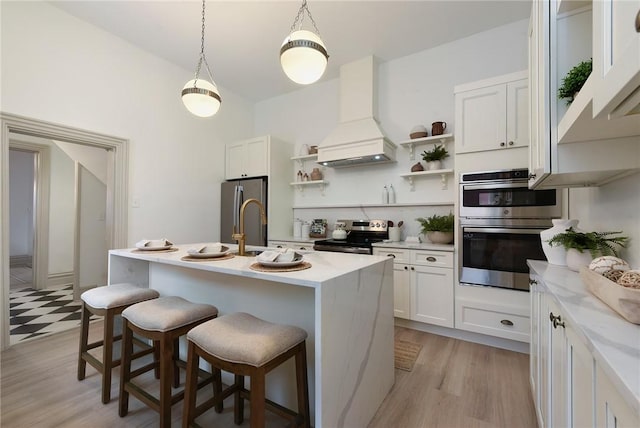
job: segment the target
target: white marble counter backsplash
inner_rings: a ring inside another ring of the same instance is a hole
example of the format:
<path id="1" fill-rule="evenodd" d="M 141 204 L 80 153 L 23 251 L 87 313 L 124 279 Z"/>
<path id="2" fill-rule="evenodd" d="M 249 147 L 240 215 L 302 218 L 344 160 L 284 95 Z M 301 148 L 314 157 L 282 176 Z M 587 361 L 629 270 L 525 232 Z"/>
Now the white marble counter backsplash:
<path id="1" fill-rule="evenodd" d="M 570 270 L 566 267 L 551 265 L 546 262 L 529 260 L 528 264 L 532 273 L 541 277 L 548 292 L 555 297 L 560 307 L 561 315 L 569 320 L 595 357 L 597 361 L 629 404 L 636 412 L 640 413 L 640 326 L 629 322 L 620 316 L 594 295 L 589 292 L 577 273 Z"/>

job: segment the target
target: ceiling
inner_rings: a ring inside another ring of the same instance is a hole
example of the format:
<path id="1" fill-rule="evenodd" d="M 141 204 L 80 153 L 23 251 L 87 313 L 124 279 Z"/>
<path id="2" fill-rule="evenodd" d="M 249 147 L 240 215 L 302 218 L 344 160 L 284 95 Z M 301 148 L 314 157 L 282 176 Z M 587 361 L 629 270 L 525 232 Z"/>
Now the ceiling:
<path id="1" fill-rule="evenodd" d="M 338 77 L 340 65 L 372 54 L 383 62 L 408 55 L 492 28 L 529 17 L 531 0 L 489 1 L 476 0 L 466 1 L 449 0 L 445 1 L 342 1 L 308 0 L 308 6 L 330 55 L 328 68 L 322 80 Z M 206 4 L 205 52 L 215 80 L 222 92 L 226 89 L 255 102 L 298 89 L 300 86 L 288 80 L 279 65 L 279 49 L 291 26 L 301 4 L 301 0 L 272 1 L 268 0 L 208 0 Z M 190 71 L 184 81 L 191 79 L 199 56 L 201 32 L 201 0 L 156 1 L 122 0 L 63 1 L 53 0 L 52 4 L 69 13 L 126 40 L 139 47 Z M 307 16 L 304 24 L 310 24 Z"/>

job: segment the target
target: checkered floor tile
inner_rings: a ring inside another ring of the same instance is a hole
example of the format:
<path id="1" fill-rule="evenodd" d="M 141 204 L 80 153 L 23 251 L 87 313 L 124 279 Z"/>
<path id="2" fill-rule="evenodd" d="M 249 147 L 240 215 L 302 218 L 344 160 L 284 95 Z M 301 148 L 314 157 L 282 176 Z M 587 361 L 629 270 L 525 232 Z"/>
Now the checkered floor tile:
<path id="1" fill-rule="evenodd" d="M 11 345 L 30 339 L 80 326 L 81 311 L 81 303 L 73 301 L 73 290 L 71 285 L 55 289 L 37 290 L 29 288 L 10 292 L 10 341 Z"/>

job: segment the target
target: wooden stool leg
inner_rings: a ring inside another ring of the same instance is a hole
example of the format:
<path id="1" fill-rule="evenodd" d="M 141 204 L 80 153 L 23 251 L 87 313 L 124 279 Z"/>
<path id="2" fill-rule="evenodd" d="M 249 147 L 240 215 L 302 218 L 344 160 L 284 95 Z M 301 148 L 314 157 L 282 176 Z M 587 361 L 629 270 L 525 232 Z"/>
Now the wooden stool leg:
<path id="1" fill-rule="evenodd" d="M 222 393 L 221 370 L 212 366 L 211 365 L 211 370 L 213 377 L 213 391 L 214 397 L 219 397 Z M 223 401 L 220 401 L 215 407 L 216 413 L 222 413 L 223 409 Z"/>
<path id="2" fill-rule="evenodd" d="M 251 411 L 250 420 L 250 424 L 251 428 L 264 428 L 265 424 L 265 380 L 266 374 L 264 368 L 257 368 L 252 374 L 250 380 L 250 407 Z"/>
<path id="3" fill-rule="evenodd" d="M 122 336 L 122 340 L 121 345 L 122 349 L 121 360 L 120 389 L 119 394 L 119 416 L 122 417 L 126 416 L 128 412 L 128 408 L 129 394 L 125 387 L 130 380 L 131 362 L 131 357 L 133 345 L 132 336 L 132 332 L 128 327 L 128 321 L 123 317 Z"/>
<path id="4" fill-rule="evenodd" d="M 188 341 L 188 348 L 186 373 L 184 402 L 183 411 L 183 428 L 187 428 L 195 421 L 195 413 L 197 389 L 198 377 L 199 356 L 195 348 L 195 345 L 190 341 Z"/>
<path id="5" fill-rule="evenodd" d="M 81 319 L 81 329 L 78 360 L 77 375 L 77 380 L 83 380 L 86 375 L 86 362 L 83 357 L 83 353 L 87 351 L 88 342 L 89 324 L 89 320 L 90 314 L 84 303 L 82 304 Z"/>
<path id="6" fill-rule="evenodd" d="M 173 377 L 173 387 L 177 389 L 180 385 L 180 374 L 179 367 L 177 363 L 179 360 L 179 340 L 180 339 L 176 338 L 173 343 L 172 369 Z"/>
<path id="7" fill-rule="evenodd" d="M 173 359 L 174 340 L 166 334 L 160 341 L 160 398 L 159 402 L 160 424 L 160 428 L 171 428 L 171 401 L 172 369 L 174 364 Z"/>
<path id="8" fill-rule="evenodd" d="M 112 310 L 108 310 L 104 318 L 103 341 L 103 360 L 102 365 L 103 365 L 102 388 L 102 403 L 106 404 L 110 401 L 111 383 L 111 378 L 113 362 L 113 339 L 114 315 Z"/>
<path id="9" fill-rule="evenodd" d="M 234 421 L 236 425 L 240 425 L 244 420 L 244 400 L 240 394 L 240 390 L 244 388 L 244 376 L 236 375 L 234 377 L 234 384 L 236 388 L 236 392 L 234 394 Z"/>
<path id="10" fill-rule="evenodd" d="M 305 342 L 304 341 L 300 347 L 300 351 L 295 355 L 296 374 L 297 392 L 298 412 L 303 420 L 303 428 L 311 428 L 310 415 L 307 370 L 306 349 Z"/>
<path id="11" fill-rule="evenodd" d="M 159 380 L 160 378 L 160 341 L 154 339 L 153 344 L 153 355 L 155 367 L 154 368 L 154 372 L 155 378 Z"/>

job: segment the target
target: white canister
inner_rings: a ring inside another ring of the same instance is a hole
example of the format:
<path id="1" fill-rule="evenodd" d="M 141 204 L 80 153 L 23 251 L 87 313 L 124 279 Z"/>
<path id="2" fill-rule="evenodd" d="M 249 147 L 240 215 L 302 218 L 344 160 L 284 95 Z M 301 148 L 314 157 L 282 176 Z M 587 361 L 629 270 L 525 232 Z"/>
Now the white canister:
<path id="1" fill-rule="evenodd" d="M 304 238 L 309 238 L 310 228 L 310 224 L 306 223 L 303 223 L 301 227 L 301 237 Z"/>
<path id="2" fill-rule="evenodd" d="M 298 219 L 295 219 L 293 223 L 293 236 L 296 237 L 301 237 L 302 235 L 302 221 Z"/>
<path id="3" fill-rule="evenodd" d="M 399 242 L 401 239 L 401 228 L 396 226 L 394 227 L 389 227 L 388 229 L 389 239 L 393 242 Z"/>

